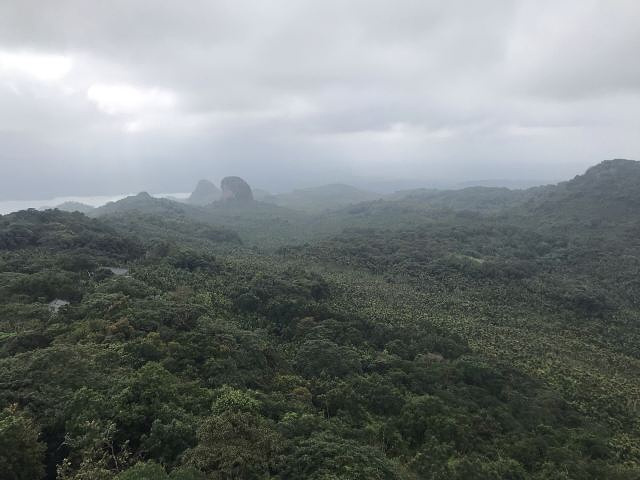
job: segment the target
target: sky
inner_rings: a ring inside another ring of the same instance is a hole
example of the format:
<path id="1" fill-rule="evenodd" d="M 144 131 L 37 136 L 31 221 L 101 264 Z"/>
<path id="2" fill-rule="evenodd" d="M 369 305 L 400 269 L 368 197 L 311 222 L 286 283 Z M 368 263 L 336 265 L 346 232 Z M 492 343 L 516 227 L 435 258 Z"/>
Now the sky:
<path id="1" fill-rule="evenodd" d="M 604 159 L 640 157 L 640 3 L 636 0 L 441 0 L 267 0 L 263 1 L 173 0 L 0 0 L 0 201 L 73 195 L 110 195 L 126 192 L 186 192 L 202 177 L 217 181 L 228 175 L 240 175 L 252 185 L 276 191 L 331 182 L 364 183 L 407 181 L 426 185 L 487 179 L 566 180 Z"/>

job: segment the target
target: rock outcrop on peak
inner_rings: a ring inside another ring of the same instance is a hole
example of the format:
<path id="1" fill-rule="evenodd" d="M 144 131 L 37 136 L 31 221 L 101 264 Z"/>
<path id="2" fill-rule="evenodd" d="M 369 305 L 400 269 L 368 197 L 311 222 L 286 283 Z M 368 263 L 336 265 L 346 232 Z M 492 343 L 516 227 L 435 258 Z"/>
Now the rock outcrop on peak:
<path id="1" fill-rule="evenodd" d="M 218 187 L 209 180 L 200 180 L 195 189 L 187 200 L 187 203 L 194 205 L 202 206 L 207 205 L 215 201 L 221 200 L 222 192 Z"/>
<path id="2" fill-rule="evenodd" d="M 235 176 L 230 176 L 223 179 L 221 183 L 222 195 L 222 200 L 227 201 L 232 200 L 244 202 L 248 202 L 253 201 L 253 194 L 251 188 L 246 181 L 239 177 Z"/>

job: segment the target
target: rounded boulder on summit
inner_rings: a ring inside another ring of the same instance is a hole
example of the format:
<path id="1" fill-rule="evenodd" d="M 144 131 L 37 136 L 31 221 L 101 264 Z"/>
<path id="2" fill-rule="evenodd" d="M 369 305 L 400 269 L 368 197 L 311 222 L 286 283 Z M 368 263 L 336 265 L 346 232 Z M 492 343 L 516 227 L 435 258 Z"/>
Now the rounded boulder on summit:
<path id="1" fill-rule="evenodd" d="M 241 178 L 236 176 L 230 176 L 223 179 L 221 183 L 222 195 L 222 199 L 225 201 L 233 200 L 240 201 L 253 201 L 253 196 L 252 191 L 248 183 Z"/>

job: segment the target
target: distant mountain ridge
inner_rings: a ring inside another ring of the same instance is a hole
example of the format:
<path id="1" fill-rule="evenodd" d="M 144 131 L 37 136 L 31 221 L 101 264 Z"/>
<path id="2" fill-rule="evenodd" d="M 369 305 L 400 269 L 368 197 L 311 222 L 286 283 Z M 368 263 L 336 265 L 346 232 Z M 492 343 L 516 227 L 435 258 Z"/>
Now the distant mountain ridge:
<path id="1" fill-rule="evenodd" d="M 421 189 L 397 192 L 389 197 L 389 200 L 395 200 L 437 208 L 456 210 L 466 210 L 489 213 L 502 210 L 524 202 L 529 194 L 524 190 L 513 190 L 503 187 L 492 187 L 474 186 L 456 190 Z"/>
<path id="2" fill-rule="evenodd" d="M 95 209 L 95 207 L 80 202 L 72 201 L 67 201 L 54 207 L 62 211 L 71 212 L 77 211 L 82 213 L 87 214 Z"/>
<path id="3" fill-rule="evenodd" d="M 91 217 L 135 212 L 166 217 L 186 217 L 199 222 L 236 229 L 245 239 L 253 238 L 266 245 L 276 238 L 284 238 L 285 234 L 302 241 L 315 239 L 322 232 L 335 232 L 355 226 L 374 226 L 382 228 L 402 228 L 445 216 L 482 216 L 505 219 L 515 225 L 537 225 L 565 229 L 579 235 L 597 231 L 607 235 L 606 229 L 621 232 L 625 225 L 640 225 L 640 162 L 620 159 L 605 161 L 566 182 L 523 190 L 489 187 L 470 187 L 458 190 L 416 189 L 385 196 L 342 184 L 334 184 L 298 190 L 284 194 L 261 196 L 262 201 L 214 201 L 201 206 L 154 197 L 144 192 L 92 210 L 87 213 Z"/>
<path id="4" fill-rule="evenodd" d="M 272 203 L 281 206 L 301 210 L 313 212 L 318 212 L 324 210 L 338 208 L 353 204 L 380 199 L 385 196 L 378 193 L 362 190 L 356 187 L 350 185 L 338 183 L 293 190 L 292 192 L 273 195 L 264 198 L 265 202 Z"/>
<path id="5" fill-rule="evenodd" d="M 169 199 L 153 197 L 146 192 L 142 192 L 134 196 L 130 196 L 114 202 L 110 202 L 89 212 L 89 216 L 94 217 L 136 211 L 149 214 L 184 214 L 185 210 L 188 206 Z"/>

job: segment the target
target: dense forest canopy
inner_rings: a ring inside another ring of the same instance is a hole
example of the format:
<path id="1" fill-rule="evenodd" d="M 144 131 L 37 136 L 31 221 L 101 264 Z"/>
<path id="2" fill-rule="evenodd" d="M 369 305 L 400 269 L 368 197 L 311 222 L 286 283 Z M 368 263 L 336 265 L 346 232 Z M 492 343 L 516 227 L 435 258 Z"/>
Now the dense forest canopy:
<path id="1" fill-rule="evenodd" d="M 122 480 L 295 479 L 552 479 L 640 479 L 640 328 L 640 162 L 606 161 L 567 183 L 521 191 L 475 188 L 453 191 L 411 191 L 381 199 L 336 186 L 324 210 L 318 190 L 302 191 L 279 205 L 259 201 L 180 203 L 143 194 L 83 213 L 27 210 L 0 217 L 0 479 Z M 335 197 L 346 191 L 344 205 Z"/>

